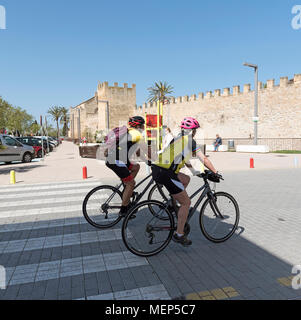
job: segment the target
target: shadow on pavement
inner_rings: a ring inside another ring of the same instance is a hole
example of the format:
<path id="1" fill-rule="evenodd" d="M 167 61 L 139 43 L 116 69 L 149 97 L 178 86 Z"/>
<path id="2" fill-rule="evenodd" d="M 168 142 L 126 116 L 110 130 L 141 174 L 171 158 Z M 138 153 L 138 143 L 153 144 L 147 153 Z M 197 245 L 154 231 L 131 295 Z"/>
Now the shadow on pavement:
<path id="1" fill-rule="evenodd" d="M 218 244 L 208 241 L 203 235 L 199 226 L 199 215 L 195 214 L 190 223 L 191 229 L 189 236 L 193 243 L 190 247 L 185 248 L 178 244 L 171 242 L 160 254 L 146 259 L 147 263 L 143 265 L 121 265 L 115 255 L 123 256 L 127 250 L 121 237 L 122 222 L 109 230 L 100 230 L 89 225 L 80 213 L 81 203 L 75 212 L 55 212 L 51 214 L 27 215 L 23 217 L 0 218 L 0 264 L 8 270 L 7 277 L 8 287 L 4 290 L 0 290 L 0 299 L 18 299 L 18 294 L 23 292 L 23 297 L 42 299 L 46 291 L 52 290 L 54 300 L 60 294 L 66 294 L 73 299 L 115 291 L 130 290 L 162 283 L 172 299 L 200 299 L 211 300 L 234 299 L 259 300 L 296 300 L 301 298 L 301 283 L 299 291 L 292 288 L 292 280 L 296 275 L 292 274 L 293 261 L 297 260 L 300 243 L 300 217 L 299 213 L 300 190 L 295 188 L 295 182 L 301 173 L 296 170 L 279 172 L 231 173 L 231 179 L 222 188 L 233 194 L 240 204 L 241 219 L 236 234 L 226 242 Z M 99 262 L 95 263 L 94 258 L 107 254 L 112 255 L 104 270 Z M 88 270 L 82 269 L 83 261 L 92 261 Z M 78 296 L 72 291 L 78 282 Z M 139 258 L 135 261 L 144 261 L 144 258 Z M 67 271 L 61 268 L 68 265 Z M 20 270 L 14 269 L 17 265 Z M 10 284 L 12 278 L 15 282 Z"/>
<path id="2" fill-rule="evenodd" d="M 1 174 L 5 175 L 10 174 L 10 171 L 14 170 L 15 172 L 19 172 L 21 173 L 30 171 L 38 167 L 45 167 L 45 165 L 38 164 L 40 165 L 32 164 L 25 164 L 21 166 L 20 165 L 19 163 L 15 163 L 17 164 L 4 165 L 0 164 L 0 176 Z M 20 166 L 17 166 L 18 165 Z"/>
<path id="3" fill-rule="evenodd" d="M 97 271 L 100 266 L 94 264 L 91 270 L 84 273 L 84 279 L 82 272 L 73 272 L 72 281 L 89 281 L 88 275 L 103 279 L 111 278 L 117 272 L 121 278 L 124 273 L 126 278 L 124 282 L 139 278 L 141 287 L 151 286 L 155 278 L 158 283 L 162 283 L 172 299 L 189 300 L 193 297 L 212 299 L 282 300 L 297 299 L 301 296 L 301 292 L 292 289 L 290 280 L 292 266 L 278 257 L 242 237 L 240 231 L 224 244 L 213 244 L 204 238 L 196 222 L 191 227 L 190 235 L 193 242 L 191 247 L 185 248 L 171 241 L 168 247 L 158 255 L 147 258 L 148 267 L 143 268 L 138 266 L 112 271 Z M 16 266 L 28 268 L 24 277 L 14 278 L 12 272 L 7 274 L 7 290 L 0 290 L 0 299 L 8 299 L 5 293 L 19 290 L 20 285 L 29 285 L 45 289 L 52 286 L 56 288 L 60 274 L 60 263 L 55 267 L 50 267 L 52 271 L 47 280 L 28 280 L 30 274 L 35 274 L 38 264 L 69 259 L 69 267 L 73 269 L 71 260 L 93 255 L 121 253 L 128 250 L 119 236 L 122 222 L 110 230 L 99 230 L 91 226 L 81 217 L 42 220 L 42 216 L 32 216 L 32 221 L 14 224 L 0 224 L 0 264 L 9 270 Z M 104 289 L 100 280 L 96 291 L 100 294 Z M 63 237 L 68 237 L 68 243 L 62 245 Z M 12 278 L 19 283 L 9 284 Z M 75 270 L 79 261 L 74 261 Z M 81 298 L 84 294 L 75 298 Z M 82 238 L 85 233 L 85 240 Z"/>

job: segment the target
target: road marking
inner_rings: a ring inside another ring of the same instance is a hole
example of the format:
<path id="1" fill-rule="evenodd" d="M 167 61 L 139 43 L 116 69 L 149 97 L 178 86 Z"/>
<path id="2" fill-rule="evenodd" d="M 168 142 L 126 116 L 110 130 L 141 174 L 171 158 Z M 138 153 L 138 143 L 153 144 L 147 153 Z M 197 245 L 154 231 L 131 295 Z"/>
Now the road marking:
<path id="1" fill-rule="evenodd" d="M 147 287 L 143 287 L 135 289 L 116 292 L 111 292 L 104 294 L 77 299 L 75 300 L 171 300 L 171 299 L 166 290 L 164 286 L 162 284 L 160 285 L 151 286 Z"/>
<path id="2" fill-rule="evenodd" d="M 10 211 L 0 212 L 0 218 L 20 217 L 23 216 L 39 215 L 43 215 L 61 212 L 77 212 L 82 214 L 81 205 L 74 205 L 72 206 L 67 206 L 69 207 L 64 206 L 60 207 L 42 208 L 28 209 L 14 210 Z"/>
<path id="3" fill-rule="evenodd" d="M 277 282 L 284 286 L 288 287 L 292 287 L 292 278 L 293 280 L 294 276 L 288 276 L 290 277 L 285 277 L 279 278 L 278 277 Z"/>
<path id="4" fill-rule="evenodd" d="M 196 293 L 191 293 L 193 294 L 189 294 L 186 296 L 186 300 L 201 300 L 201 297 Z"/>
<path id="5" fill-rule="evenodd" d="M 84 217 L 82 216 L 78 216 L 80 217 L 74 217 L 51 220 L 39 221 L 25 222 L 13 223 L 2 225 L 1 224 L 0 233 L 2 233 L 20 231 L 28 230 L 32 230 L 48 228 L 61 227 L 66 226 L 79 225 L 88 224 Z"/>
<path id="6" fill-rule="evenodd" d="M 208 291 L 203 291 L 196 293 L 191 293 L 187 295 L 186 295 L 185 299 L 188 300 L 223 300 L 239 296 L 239 293 L 232 287 L 227 287 L 223 288 L 219 288 Z"/>
<path id="7" fill-rule="evenodd" d="M 30 283 L 40 281 L 51 280 L 65 277 L 98 272 L 123 269 L 140 266 L 148 265 L 147 259 L 136 256 L 127 251 L 105 254 L 100 254 L 92 256 L 85 256 L 76 258 L 59 260 L 55 261 L 6 268 L 6 272 L 7 286 Z"/>
<path id="8" fill-rule="evenodd" d="M 0 252 L 1 254 L 17 252 L 44 249 L 64 246 L 79 245 L 87 243 L 102 242 L 118 240 L 122 240 L 121 233 L 121 229 L 113 229 L 109 230 L 95 231 L 79 233 L 65 234 L 54 236 L 34 238 L 27 239 L 23 240 L 19 240 L 7 241 L 0 242 Z M 128 233 L 128 237 L 132 237 L 129 231 Z"/>
<path id="9" fill-rule="evenodd" d="M 90 186 L 100 186 L 103 184 L 99 181 L 95 181 L 93 182 L 80 183 L 60 184 L 53 184 L 37 186 L 35 185 L 31 185 L 27 186 L 25 185 L 22 187 L 16 187 L 12 186 L 2 187 L 0 190 L 0 194 L 3 193 L 9 193 L 18 192 L 18 194 L 20 194 L 32 191 L 37 191 L 51 189 L 62 189 L 79 187 Z"/>
<path id="10" fill-rule="evenodd" d="M 41 206 L 44 204 L 49 204 L 47 205 L 53 204 L 57 204 L 69 202 L 80 202 L 81 205 L 84 200 L 85 196 L 86 195 L 80 196 L 82 197 L 77 196 L 69 197 L 53 198 L 47 199 L 49 198 L 43 199 L 35 199 L 19 201 L 18 200 L 13 202 L 3 202 L 1 203 L 1 207 L 2 209 L 7 208 L 21 206 Z M 95 206 L 94 206 L 96 209 L 96 200 L 103 200 L 107 199 L 109 195 L 103 195 L 94 200 L 95 202 Z"/>
<path id="11" fill-rule="evenodd" d="M 31 195 L 30 195 L 27 193 L 19 194 L 21 193 L 15 194 L 8 194 L 2 197 L 5 199 L 13 199 L 17 200 L 19 199 L 33 197 L 36 199 L 39 197 L 46 196 L 59 195 L 61 191 L 61 194 L 64 195 L 79 194 L 84 193 L 88 194 L 87 193 L 92 190 L 91 187 L 88 187 L 84 188 L 68 190 L 46 191 L 36 191 Z"/>

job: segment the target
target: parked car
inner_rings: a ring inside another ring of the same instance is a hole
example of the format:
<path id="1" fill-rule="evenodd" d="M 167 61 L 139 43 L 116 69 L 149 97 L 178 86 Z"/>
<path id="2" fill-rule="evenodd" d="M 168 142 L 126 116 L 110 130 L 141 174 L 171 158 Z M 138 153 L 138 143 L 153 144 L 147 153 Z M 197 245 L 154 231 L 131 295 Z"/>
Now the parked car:
<path id="1" fill-rule="evenodd" d="M 35 159 L 35 151 L 33 147 L 32 146 L 24 145 L 20 142 L 14 138 L 10 136 L 1 134 L 0 137 L 0 160 L 1 162 L 10 163 L 13 161 L 21 161 L 25 163 L 27 163 L 31 162 L 34 157 Z"/>
<path id="2" fill-rule="evenodd" d="M 35 152 L 36 159 L 37 158 L 42 158 L 44 152 L 45 155 L 47 152 L 47 147 L 46 149 L 45 147 L 43 151 L 41 145 L 39 145 L 38 141 L 33 141 L 35 140 L 31 138 L 33 137 L 17 137 L 19 138 L 14 138 L 23 144 L 26 145 L 32 146 L 34 148 Z"/>
<path id="3" fill-rule="evenodd" d="M 60 143 L 60 141 L 55 138 L 51 137 L 48 137 L 48 138 L 50 141 L 51 142 L 55 144 L 57 147 Z"/>
<path id="4" fill-rule="evenodd" d="M 58 144 L 57 142 L 50 139 L 49 140 L 49 136 L 47 141 L 47 137 L 43 136 L 44 137 L 38 136 L 33 137 L 36 138 L 40 140 L 41 141 L 43 137 L 43 141 L 47 143 L 45 144 L 49 143 L 47 144 L 52 146 L 52 148 L 56 148 Z"/>
<path id="5" fill-rule="evenodd" d="M 42 146 L 42 139 L 40 138 L 34 137 L 28 136 L 30 137 L 22 137 L 22 139 L 26 139 L 26 143 L 31 146 Z M 47 141 L 43 139 L 43 142 L 44 150 L 48 152 L 52 152 L 54 148 L 55 147 L 51 144 L 49 143 L 47 146 Z M 48 147 L 49 145 L 49 149 L 48 151 Z"/>

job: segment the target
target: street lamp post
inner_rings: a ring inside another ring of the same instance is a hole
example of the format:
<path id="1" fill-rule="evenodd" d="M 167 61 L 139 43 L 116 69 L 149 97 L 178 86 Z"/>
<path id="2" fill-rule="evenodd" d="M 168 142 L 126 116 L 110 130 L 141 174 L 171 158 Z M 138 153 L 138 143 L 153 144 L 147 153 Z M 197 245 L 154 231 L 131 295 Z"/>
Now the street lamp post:
<path id="1" fill-rule="evenodd" d="M 254 119 L 253 117 L 254 125 L 254 145 L 257 145 L 258 143 L 258 65 L 256 65 L 248 63 L 244 63 L 244 66 L 250 67 L 254 69 L 255 73 L 255 90 L 254 88 L 255 94 L 254 113 Z"/>
<path id="2" fill-rule="evenodd" d="M 45 128 L 46 132 L 44 133 L 46 133 L 47 145 L 47 150 L 49 153 L 49 143 L 48 136 L 47 121 L 47 116 L 45 116 Z M 42 148 L 43 150 L 43 147 Z"/>

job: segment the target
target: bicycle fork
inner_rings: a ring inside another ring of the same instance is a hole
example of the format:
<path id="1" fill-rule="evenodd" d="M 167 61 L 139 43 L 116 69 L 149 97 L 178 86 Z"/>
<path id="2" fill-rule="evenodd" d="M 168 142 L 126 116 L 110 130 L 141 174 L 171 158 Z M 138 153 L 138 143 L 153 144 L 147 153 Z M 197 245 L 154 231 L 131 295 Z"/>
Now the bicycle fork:
<path id="1" fill-rule="evenodd" d="M 213 193 L 209 194 L 208 193 L 209 203 L 211 208 L 213 212 L 216 217 L 222 219 L 222 220 L 225 219 L 223 215 L 221 213 L 217 205 L 217 200 Z"/>

